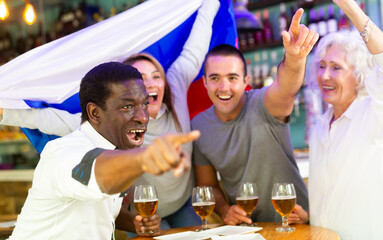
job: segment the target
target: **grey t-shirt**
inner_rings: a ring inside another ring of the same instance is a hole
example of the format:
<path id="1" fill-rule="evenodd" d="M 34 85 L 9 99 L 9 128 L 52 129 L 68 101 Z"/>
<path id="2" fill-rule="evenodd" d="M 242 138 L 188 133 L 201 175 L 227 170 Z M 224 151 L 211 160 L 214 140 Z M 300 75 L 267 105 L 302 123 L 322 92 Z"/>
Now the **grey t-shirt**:
<path id="1" fill-rule="evenodd" d="M 192 121 L 192 129 L 198 129 L 201 133 L 200 138 L 194 142 L 193 163 L 200 166 L 211 165 L 219 172 L 224 189 L 229 199 L 230 204 L 236 204 L 236 190 L 239 183 L 245 181 L 256 182 L 259 193 L 259 202 L 251 217 L 256 221 L 267 221 L 280 222 L 282 217 L 274 210 L 271 199 L 272 185 L 278 182 L 289 182 L 294 183 L 297 196 L 297 201 L 304 209 L 308 210 L 308 198 L 307 189 L 300 175 L 293 153 L 288 124 L 282 122 L 270 115 L 265 106 L 264 101 L 265 88 L 258 90 L 252 90 L 245 92 L 245 104 L 236 119 L 226 122 L 222 122 L 216 117 L 213 106 L 196 116 Z"/>

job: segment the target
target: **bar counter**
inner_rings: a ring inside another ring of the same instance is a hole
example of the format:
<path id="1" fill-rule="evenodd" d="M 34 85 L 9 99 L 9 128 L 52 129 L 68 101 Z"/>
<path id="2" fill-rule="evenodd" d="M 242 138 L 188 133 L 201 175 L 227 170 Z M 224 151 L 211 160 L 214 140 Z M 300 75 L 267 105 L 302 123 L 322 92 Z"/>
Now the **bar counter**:
<path id="1" fill-rule="evenodd" d="M 262 227 L 263 229 L 257 232 L 263 236 L 267 240 L 325 240 L 340 240 L 339 235 L 335 232 L 331 230 L 325 228 L 313 226 L 305 224 L 292 224 L 291 226 L 297 229 L 293 232 L 286 233 L 282 232 L 277 232 L 275 229 L 281 225 L 281 223 L 262 222 L 258 222 L 258 227 Z M 201 226 L 194 226 L 192 227 L 187 227 L 170 229 L 161 231 L 161 235 L 171 234 L 176 233 L 187 231 L 194 231 Z M 151 237 L 143 237 L 138 236 L 131 239 L 134 240 L 143 240 L 154 239 Z"/>

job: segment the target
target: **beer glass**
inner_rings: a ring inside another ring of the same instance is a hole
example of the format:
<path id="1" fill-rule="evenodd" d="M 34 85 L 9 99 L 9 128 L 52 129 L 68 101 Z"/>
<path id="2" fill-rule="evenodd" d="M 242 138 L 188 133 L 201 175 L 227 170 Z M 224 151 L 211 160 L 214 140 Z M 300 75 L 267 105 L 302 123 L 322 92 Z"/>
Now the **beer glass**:
<path id="1" fill-rule="evenodd" d="M 207 218 L 210 216 L 214 209 L 215 205 L 215 199 L 214 195 L 213 188 L 208 186 L 204 186 L 200 187 L 195 187 L 193 188 L 192 197 L 192 205 L 194 210 L 201 219 L 202 221 L 202 225 L 201 229 L 197 229 L 196 231 L 200 231 L 207 230 L 208 228 L 208 222 Z"/>
<path id="2" fill-rule="evenodd" d="M 156 211 L 158 204 L 158 199 L 156 190 L 154 186 L 150 185 L 140 185 L 135 187 L 134 196 L 134 205 L 136 209 L 138 214 L 142 216 L 144 218 L 148 218 L 152 216 Z M 143 232 L 142 231 L 138 231 L 138 233 L 145 234 L 151 234 L 157 232 L 157 230 L 147 230 Z M 145 225 L 144 221 L 143 224 Z"/>
<path id="3" fill-rule="evenodd" d="M 276 183 L 273 185 L 272 194 L 272 201 L 273 205 L 277 212 L 281 215 L 282 219 L 282 226 L 275 229 L 278 231 L 283 232 L 288 232 L 295 231 L 295 228 L 289 226 L 288 223 L 288 217 L 292 211 L 296 203 L 296 195 L 294 185 L 291 183 Z"/>
<path id="4" fill-rule="evenodd" d="M 258 193 L 257 188 L 255 183 L 247 182 L 243 182 L 245 183 L 240 183 L 240 184 L 237 189 L 236 200 L 237 204 L 240 208 L 246 212 L 248 218 L 251 218 L 251 214 L 256 208 L 258 201 Z M 246 226 L 257 226 L 257 224 L 255 223 L 249 224 L 244 222 L 239 225 Z"/>

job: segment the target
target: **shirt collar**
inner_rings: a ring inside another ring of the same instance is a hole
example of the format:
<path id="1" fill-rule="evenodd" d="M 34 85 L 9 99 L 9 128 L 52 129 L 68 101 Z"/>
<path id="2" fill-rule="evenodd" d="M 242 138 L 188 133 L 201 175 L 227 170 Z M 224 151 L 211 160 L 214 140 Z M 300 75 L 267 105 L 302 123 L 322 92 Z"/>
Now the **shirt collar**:
<path id="1" fill-rule="evenodd" d="M 344 113 L 343 113 L 339 119 L 346 117 L 346 118 L 351 119 L 356 115 L 354 114 L 358 114 L 357 111 L 357 107 L 356 107 L 361 100 L 361 99 L 357 97 L 351 104 Z M 323 118 L 321 118 L 322 125 L 327 126 L 328 126 L 330 122 L 333 117 L 333 109 L 332 104 L 323 116 Z"/>
<path id="2" fill-rule="evenodd" d="M 159 111 L 156 117 L 156 119 L 160 118 L 163 114 L 165 114 L 166 111 L 168 111 L 168 109 L 166 105 L 167 104 L 161 104 L 160 110 Z M 150 119 L 154 119 L 152 118 L 150 117 Z"/>
<path id="3" fill-rule="evenodd" d="M 357 107 L 356 107 L 361 100 L 361 99 L 357 97 L 351 104 L 348 108 L 343 115 L 348 118 L 351 119 L 357 114 L 358 114 L 357 111 Z"/>
<path id="4" fill-rule="evenodd" d="M 80 131 L 87 135 L 92 141 L 95 145 L 96 147 L 105 149 L 112 150 L 116 149 L 116 146 L 115 146 L 111 143 L 99 133 L 98 133 L 88 121 L 86 121 L 80 125 Z"/>

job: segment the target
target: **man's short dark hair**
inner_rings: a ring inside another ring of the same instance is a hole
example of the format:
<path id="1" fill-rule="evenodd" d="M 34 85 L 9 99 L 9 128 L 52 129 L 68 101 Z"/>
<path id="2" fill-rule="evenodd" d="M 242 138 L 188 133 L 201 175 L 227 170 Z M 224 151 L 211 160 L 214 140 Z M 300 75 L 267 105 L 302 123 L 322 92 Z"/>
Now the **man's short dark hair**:
<path id="1" fill-rule="evenodd" d="M 111 92 L 110 88 L 110 84 L 116 84 L 121 83 L 127 80 L 135 80 L 139 79 L 142 80 L 142 76 L 140 72 L 135 68 L 129 65 L 124 64 L 117 62 L 108 62 L 99 65 L 90 70 L 83 78 L 80 85 L 79 95 L 82 114 L 82 122 L 89 120 L 86 107 L 89 102 L 93 102 L 102 109 L 106 110 L 105 102 L 110 96 Z"/>
<path id="2" fill-rule="evenodd" d="M 247 75 L 247 71 L 246 62 L 244 57 L 242 53 L 236 48 L 228 44 L 220 44 L 211 49 L 207 54 L 205 58 L 204 70 L 204 74 L 206 78 L 206 61 L 209 57 L 214 56 L 235 56 L 239 58 L 240 58 L 243 63 L 244 69 L 243 68 L 244 77 L 248 76 Z"/>

